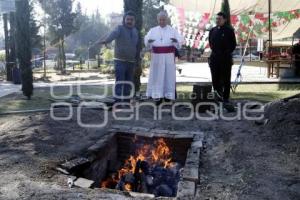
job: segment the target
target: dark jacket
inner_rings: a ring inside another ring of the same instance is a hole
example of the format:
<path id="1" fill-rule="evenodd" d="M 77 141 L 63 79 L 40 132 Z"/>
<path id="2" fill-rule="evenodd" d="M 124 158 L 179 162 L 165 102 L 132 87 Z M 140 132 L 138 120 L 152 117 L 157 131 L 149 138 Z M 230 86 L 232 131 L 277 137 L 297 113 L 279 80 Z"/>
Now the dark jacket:
<path id="1" fill-rule="evenodd" d="M 210 31 L 209 36 L 209 42 L 211 50 L 212 50 L 211 59 L 232 59 L 232 54 L 235 49 L 237 44 L 236 41 L 235 33 L 233 28 L 226 26 L 222 26 L 224 27 L 215 27 Z"/>
<path id="2" fill-rule="evenodd" d="M 135 28 L 128 28 L 124 25 L 121 25 L 117 27 L 116 28 L 105 40 L 106 43 L 109 43 L 115 40 L 115 59 L 117 59 L 125 61 L 135 62 L 137 58 L 137 47 L 139 38 L 137 29 Z"/>

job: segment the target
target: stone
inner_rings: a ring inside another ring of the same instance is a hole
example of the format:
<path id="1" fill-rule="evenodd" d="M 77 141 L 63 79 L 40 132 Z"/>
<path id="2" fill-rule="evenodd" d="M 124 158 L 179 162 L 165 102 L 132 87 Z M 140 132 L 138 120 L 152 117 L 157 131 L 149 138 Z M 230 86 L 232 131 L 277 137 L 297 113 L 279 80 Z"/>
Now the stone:
<path id="1" fill-rule="evenodd" d="M 76 159 L 68 161 L 61 165 L 61 167 L 69 172 L 73 171 L 74 169 L 82 166 L 89 163 L 90 161 L 89 159 L 85 158 L 76 158 Z"/>
<path id="2" fill-rule="evenodd" d="M 161 133 L 155 133 L 157 132 L 153 133 L 153 137 L 160 138 L 172 138 L 175 136 L 173 135 Z"/>
<path id="3" fill-rule="evenodd" d="M 83 188 L 91 188 L 94 183 L 95 182 L 84 178 L 78 178 L 74 183 L 75 186 Z"/>
<path id="4" fill-rule="evenodd" d="M 118 129 L 112 128 L 111 128 L 107 131 L 110 133 L 114 133 L 118 131 Z"/>
<path id="5" fill-rule="evenodd" d="M 191 165 L 189 166 L 185 166 L 182 172 L 182 177 L 183 179 L 188 181 L 192 181 L 196 183 L 199 181 L 199 168 L 197 166 Z"/>
<path id="6" fill-rule="evenodd" d="M 198 167 L 200 160 L 199 158 L 194 158 L 190 157 L 189 159 L 186 159 L 185 166 L 191 166 Z"/>
<path id="7" fill-rule="evenodd" d="M 88 148 L 88 152 L 98 152 L 102 149 L 106 147 L 107 143 L 107 141 L 104 137 L 104 139 L 102 139 L 98 141 L 97 142 L 97 143 Z"/>
<path id="8" fill-rule="evenodd" d="M 74 176 L 69 176 L 67 180 L 68 187 L 71 188 L 74 186 L 74 181 L 78 178 Z"/>
<path id="9" fill-rule="evenodd" d="M 154 133 L 147 131 L 149 132 L 136 132 L 135 135 L 138 136 L 152 138 L 154 135 Z"/>
<path id="10" fill-rule="evenodd" d="M 75 176 L 69 176 L 67 177 L 73 181 L 74 181 L 78 178 Z"/>
<path id="11" fill-rule="evenodd" d="M 170 133 L 168 134 L 175 135 L 185 135 L 188 133 L 184 131 L 170 131 Z"/>
<path id="12" fill-rule="evenodd" d="M 57 171 L 63 174 L 67 175 L 71 174 L 66 170 L 61 168 L 62 167 L 58 167 L 54 169 L 58 170 Z"/>
<path id="13" fill-rule="evenodd" d="M 168 134 L 171 132 L 167 130 L 153 129 L 152 132 L 154 132 L 156 134 Z"/>
<path id="14" fill-rule="evenodd" d="M 114 132 L 103 136 L 102 139 L 98 140 L 95 144 L 88 148 L 88 152 L 91 153 L 99 152 L 107 147 L 107 146 L 112 140 L 115 137 L 116 133 Z"/>
<path id="15" fill-rule="evenodd" d="M 190 181 L 180 181 L 178 184 L 177 196 L 175 197 L 178 199 L 194 199 L 196 187 L 196 184 L 194 182 Z"/>
<path id="16" fill-rule="evenodd" d="M 198 134 L 194 134 L 194 138 L 193 141 L 201 141 L 199 140 L 203 141 L 204 139 L 204 135 L 202 134 L 196 135 Z"/>
<path id="17" fill-rule="evenodd" d="M 130 196 L 137 199 L 153 199 L 156 197 L 152 194 L 139 193 L 133 192 L 129 192 Z"/>
<path id="18" fill-rule="evenodd" d="M 131 127 L 130 126 L 120 125 L 112 125 L 112 127 L 110 128 L 116 129 L 120 131 L 127 131 L 131 129 Z"/>
<path id="19" fill-rule="evenodd" d="M 200 149 L 198 148 L 192 148 L 188 150 L 187 156 L 185 164 L 187 166 L 192 166 L 190 165 L 197 166 L 198 168 L 200 161 Z"/>
<path id="20" fill-rule="evenodd" d="M 198 131 L 194 132 L 190 132 L 190 134 L 194 135 L 198 135 L 204 137 L 204 132 Z"/>
<path id="21" fill-rule="evenodd" d="M 193 148 L 199 148 L 199 149 L 203 148 L 203 143 L 200 139 L 200 141 L 193 142 L 191 146 Z"/>
<path id="22" fill-rule="evenodd" d="M 133 132 L 137 131 L 135 132 L 149 132 L 150 130 L 150 128 L 137 127 L 133 127 L 132 130 Z"/>
<path id="23" fill-rule="evenodd" d="M 180 135 L 174 135 L 174 139 L 192 139 L 195 137 L 193 135 L 187 134 L 182 134 Z"/>

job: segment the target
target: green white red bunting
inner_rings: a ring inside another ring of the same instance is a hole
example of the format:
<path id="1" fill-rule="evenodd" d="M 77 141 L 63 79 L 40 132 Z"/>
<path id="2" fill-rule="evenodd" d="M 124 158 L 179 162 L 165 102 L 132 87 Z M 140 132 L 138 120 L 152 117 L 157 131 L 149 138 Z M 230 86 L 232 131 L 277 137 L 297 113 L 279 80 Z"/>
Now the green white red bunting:
<path id="1" fill-rule="evenodd" d="M 211 15 L 210 13 L 203 13 L 203 14 L 195 12 L 187 11 L 181 8 L 177 8 L 171 5 L 165 6 L 165 8 L 171 18 L 172 26 L 178 29 L 183 36 L 184 36 L 186 41 L 186 45 L 193 48 L 202 49 L 208 48 L 208 35 L 209 31 L 215 24 L 215 15 Z M 253 28 L 251 38 L 260 38 L 264 34 L 268 32 L 269 26 L 268 14 L 257 13 L 252 15 L 247 14 L 235 15 L 231 15 L 231 21 L 234 28 L 236 32 L 237 38 L 240 42 L 245 42 L 251 29 Z M 300 8 L 299 10 L 295 10 L 283 12 L 278 12 L 272 13 L 271 19 L 271 23 L 272 29 L 275 33 L 277 27 L 287 24 L 293 20 L 300 20 Z"/>

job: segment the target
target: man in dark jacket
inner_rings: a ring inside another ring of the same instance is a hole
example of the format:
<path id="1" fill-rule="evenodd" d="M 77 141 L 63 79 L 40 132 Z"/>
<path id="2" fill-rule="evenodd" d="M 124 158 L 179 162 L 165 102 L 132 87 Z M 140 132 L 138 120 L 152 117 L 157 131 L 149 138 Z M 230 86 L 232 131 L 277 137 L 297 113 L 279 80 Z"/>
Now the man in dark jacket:
<path id="1" fill-rule="evenodd" d="M 209 64 L 211 69 L 212 81 L 215 93 L 219 100 L 223 101 L 225 103 L 229 103 L 231 84 L 231 72 L 233 63 L 232 54 L 236 47 L 236 39 L 234 30 L 232 27 L 225 25 L 227 17 L 224 13 L 220 12 L 217 16 L 216 20 L 217 26 L 213 28 L 210 32 L 209 37 L 209 41 L 210 47 L 212 51 L 210 58 Z"/>
<path id="2" fill-rule="evenodd" d="M 294 56 L 295 62 L 294 61 L 295 66 L 296 76 L 300 77 L 300 39 L 299 42 L 293 46 L 292 51 L 292 52 Z"/>
<path id="3" fill-rule="evenodd" d="M 129 102 L 131 97 L 131 92 L 133 84 L 134 72 L 135 67 L 138 56 L 137 52 L 137 48 L 139 37 L 137 29 L 135 27 L 135 22 L 136 20 L 134 12 L 129 11 L 124 15 L 123 24 L 118 26 L 115 30 L 111 32 L 107 38 L 99 40 L 96 44 L 108 44 L 115 40 L 115 53 L 114 57 L 115 65 L 115 74 L 116 78 L 115 95 L 116 102 Z"/>

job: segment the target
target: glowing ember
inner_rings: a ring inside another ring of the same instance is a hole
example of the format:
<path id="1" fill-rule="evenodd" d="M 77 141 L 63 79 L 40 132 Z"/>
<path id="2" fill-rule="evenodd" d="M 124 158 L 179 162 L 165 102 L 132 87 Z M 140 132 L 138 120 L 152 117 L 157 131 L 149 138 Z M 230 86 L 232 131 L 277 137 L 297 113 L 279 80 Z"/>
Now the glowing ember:
<path id="1" fill-rule="evenodd" d="M 125 184 L 125 190 L 128 191 L 132 191 L 132 187 L 131 184 L 127 184 L 129 183 Z"/>
<path id="2" fill-rule="evenodd" d="M 146 161 L 150 166 L 159 166 L 166 169 L 174 166 L 171 162 L 172 158 L 171 157 L 172 153 L 170 149 L 167 145 L 164 139 L 159 139 L 155 141 L 153 146 L 147 144 L 138 149 L 135 155 L 131 155 L 125 162 L 123 168 L 118 171 L 116 175 L 109 177 L 101 183 L 101 188 L 116 188 L 119 183 L 121 179 L 127 176 L 135 178 L 134 176 L 142 172 L 140 168 L 136 168 L 142 161 Z M 126 191 L 131 191 L 135 188 L 133 183 L 124 183 L 122 189 Z"/>

